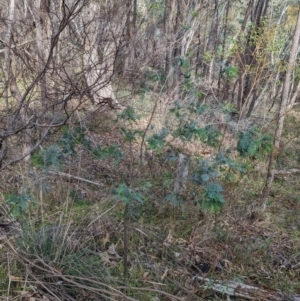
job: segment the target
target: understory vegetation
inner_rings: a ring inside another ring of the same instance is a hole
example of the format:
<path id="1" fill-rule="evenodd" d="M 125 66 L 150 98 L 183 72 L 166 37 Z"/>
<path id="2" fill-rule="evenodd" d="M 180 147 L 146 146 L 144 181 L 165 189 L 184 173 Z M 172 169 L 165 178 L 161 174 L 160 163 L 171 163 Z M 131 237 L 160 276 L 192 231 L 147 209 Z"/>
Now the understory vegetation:
<path id="1" fill-rule="evenodd" d="M 224 134 L 218 127 L 209 126 L 203 120 L 211 117 L 210 107 L 205 108 L 195 117 L 189 106 L 179 107 L 175 106 L 162 116 L 158 114 L 150 121 L 148 113 L 139 113 L 131 106 L 119 113 L 109 112 L 95 112 L 91 118 L 81 120 L 76 117 L 71 124 L 56 131 L 43 147 L 34 153 L 30 162 L 16 165 L 2 174 L 1 189 L 3 217 L 6 221 L 2 226 L 2 247 L 5 251 L 2 263 L 1 294 L 9 296 L 20 295 L 23 299 L 30 298 L 56 300 L 100 300 L 104 299 L 165 300 L 202 299 L 213 300 L 226 298 L 222 293 L 212 293 L 213 281 L 245 283 L 295 295 L 299 290 L 299 221 L 298 217 L 299 199 L 299 181 L 294 174 L 276 178 L 269 198 L 262 205 L 258 198 L 265 178 L 264 159 L 272 149 L 269 135 L 259 132 L 257 126 L 238 130 L 234 126 Z M 296 149 L 298 141 L 294 140 L 285 149 L 278 164 L 285 168 L 297 166 L 299 158 Z M 178 170 L 178 157 L 183 154 L 188 163 L 189 173 L 179 193 L 174 192 L 176 181 L 184 181 Z M 287 118 L 285 139 L 288 143 L 290 130 L 299 119 L 297 111 Z M 226 107 L 212 110 L 220 118 L 226 118 Z M 211 284 L 201 281 L 196 277 L 211 278 Z M 146 124 L 147 132 L 140 128 Z"/>
<path id="2" fill-rule="evenodd" d="M 39 301 L 89 301 L 112 300 L 170 301 L 211 300 L 300 300 L 300 183 L 299 179 L 300 149 L 299 70 L 296 53 L 293 61 L 292 51 L 300 18 L 299 5 L 289 0 L 284 5 L 279 1 L 215 1 L 214 5 L 204 1 L 136 1 L 126 1 L 119 7 L 112 1 L 48 1 L 38 5 L 30 1 L 16 3 L 11 0 L 1 4 L 1 72 L 4 77 L 0 104 L 0 300 Z M 234 19 L 235 8 L 239 21 Z"/>

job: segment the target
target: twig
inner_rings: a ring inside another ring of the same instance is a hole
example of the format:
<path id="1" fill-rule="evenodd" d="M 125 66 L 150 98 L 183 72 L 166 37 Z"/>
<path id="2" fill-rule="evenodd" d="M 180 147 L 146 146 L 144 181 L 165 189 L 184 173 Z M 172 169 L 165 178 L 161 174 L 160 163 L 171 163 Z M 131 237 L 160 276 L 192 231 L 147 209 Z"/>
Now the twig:
<path id="1" fill-rule="evenodd" d="M 90 222 L 86 228 L 88 229 L 89 227 L 99 219 L 110 211 L 117 206 L 115 205 L 113 206 L 104 212 L 100 215 L 96 217 L 93 221 Z"/>
<path id="2" fill-rule="evenodd" d="M 274 175 L 287 175 L 291 174 L 300 173 L 300 169 L 291 169 L 287 170 L 283 169 L 285 170 L 274 170 Z"/>
<path id="3" fill-rule="evenodd" d="M 10 292 L 11 282 L 11 277 L 8 277 L 8 282 L 9 280 L 7 290 L 7 301 L 9 301 Z M 7 261 L 8 273 L 10 276 L 10 260 L 8 252 L 7 254 Z"/>
<path id="4" fill-rule="evenodd" d="M 154 116 L 157 106 L 158 102 L 158 97 L 157 100 L 156 100 L 152 110 L 151 115 L 145 130 L 142 136 L 142 139 L 140 147 L 140 164 L 142 164 L 143 150 L 143 148 L 145 140 L 146 135 L 153 120 Z"/>
<path id="5" fill-rule="evenodd" d="M 57 175 L 70 178 L 85 182 L 91 184 L 101 187 L 104 187 L 105 185 L 101 183 L 94 182 L 87 179 L 86 179 L 76 176 L 71 175 L 66 173 L 60 172 L 48 171 L 48 173 L 55 175 Z"/>
<path id="6" fill-rule="evenodd" d="M 115 288 L 108 284 L 104 283 L 91 279 L 88 280 L 90 284 L 95 284 L 95 286 L 90 285 L 86 285 L 76 281 L 76 280 L 85 281 L 85 283 L 87 279 L 83 277 L 78 277 L 69 275 L 65 275 L 55 268 L 46 263 L 44 260 L 38 257 L 35 261 L 30 260 L 24 256 L 23 259 L 27 264 L 47 273 L 51 277 L 56 277 L 60 278 L 63 282 L 71 284 L 76 287 L 84 289 L 94 293 L 99 294 L 106 296 L 110 296 L 115 299 L 120 297 L 124 300 L 133 301 L 138 301 L 138 300 L 124 294 L 119 290 Z M 35 275 L 31 273 L 30 275 L 50 293 L 53 294 L 43 283 L 41 280 L 37 279 Z M 41 262 L 42 266 L 37 264 Z"/>
<path id="7" fill-rule="evenodd" d="M 121 286 L 118 288 L 123 289 L 127 289 L 137 291 L 143 291 L 154 292 L 160 294 L 161 294 L 170 298 L 170 299 L 172 298 L 174 300 L 183 301 L 184 299 L 183 297 L 179 297 L 175 295 L 168 293 L 162 290 L 149 288 L 141 287 L 122 286 Z"/>

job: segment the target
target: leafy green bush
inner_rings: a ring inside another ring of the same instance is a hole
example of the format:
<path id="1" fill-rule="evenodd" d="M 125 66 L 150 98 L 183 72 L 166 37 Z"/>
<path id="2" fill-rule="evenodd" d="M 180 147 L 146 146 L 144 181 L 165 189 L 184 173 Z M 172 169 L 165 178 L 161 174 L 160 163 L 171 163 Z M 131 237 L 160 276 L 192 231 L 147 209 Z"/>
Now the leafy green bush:
<path id="1" fill-rule="evenodd" d="M 30 201 L 32 201 L 32 197 L 30 195 L 26 194 L 11 194 L 6 197 L 5 202 L 10 208 L 10 214 L 12 214 L 14 218 L 18 218 L 25 215 L 29 205 Z"/>
<path id="2" fill-rule="evenodd" d="M 49 169 L 47 168 L 52 167 L 59 168 L 60 164 L 63 154 L 62 152 L 57 145 L 53 145 L 49 147 L 41 150 L 39 153 L 35 153 L 32 157 L 32 163 L 35 167 Z"/>
<path id="3" fill-rule="evenodd" d="M 249 157 L 253 159 L 258 159 L 262 160 L 264 156 L 269 154 L 272 150 L 273 144 L 273 140 L 271 136 L 263 134 L 260 133 L 257 128 L 253 127 L 255 128 L 250 128 L 244 131 L 240 132 L 238 137 L 239 139 L 237 145 L 237 149 L 240 155 L 244 157 Z"/>
<path id="4" fill-rule="evenodd" d="M 205 186 L 205 191 L 203 195 L 202 205 L 204 208 L 208 208 L 210 211 L 215 212 L 219 211 L 224 205 L 225 204 L 225 200 L 222 194 L 223 190 L 223 189 L 220 184 L 212 182 Z"/>
<path id="5" fill-rule="evenodd" d="M 115 164 L 119 164 L 123 157 L 123 153 L 121 152 L 120 148 L 117 144 L 105 145 L 99 145 L 94 143 L 91 139 L 87 138 L 85 132 L 87 131 L 83 128 L 77 127 L 72 130 L 67 127 L 62 127 L 62 134 L 59 143 L 56 145 L 52 145 L 47 148 L 43 149 L 39 152 L 34 154 L 31 159 L 34 166 L 38 168 L 43 168 L 47 171 L 50 167 L 52 168 L 59 169 L 62 163 L 67 160 L 70 156 L 74 156 L 76 153 L 76 146 L 82 146 L 87 152 L 91 154 L 97 158 L 113 158 Z"/>
<path id="6" fill-rule="evenodd" d="M 232 65 L 228 65 L 223 68 L 223 75 L 222 73 L 223 77 L 224 77 L 230 81 L 236 79 L 238 75 L 238 67 Z"/>

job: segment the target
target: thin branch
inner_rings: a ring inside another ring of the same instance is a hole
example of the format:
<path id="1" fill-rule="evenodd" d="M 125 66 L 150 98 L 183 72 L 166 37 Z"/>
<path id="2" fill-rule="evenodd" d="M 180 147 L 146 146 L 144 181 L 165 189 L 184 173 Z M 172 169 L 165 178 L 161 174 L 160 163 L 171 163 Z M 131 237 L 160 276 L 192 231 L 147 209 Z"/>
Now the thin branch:
<path id="1" fill-rule="evenodd" d="M 287 169 L 279 170 L 274 170 L 274 175 L 278 176 L 283 175 L 289 175 L 293 174 L 300 173 L 300 169 L 297 169 L 293 168 L 295 169 L 291 169 L 285 170 Z"/>
<path id="2" fill-rule="evenodd" d="M 16 49 L 14 48 L 20 47 L 35 41 L 35 39 L 31 39 L 22 43 L 11 46 L 6 43 L 5 41 L 0 38 L 0 42 L 4 44 L 4 46 L 10 49 Z M 4 53 L 6 49 L 5 47 L 4 49 L 0 49 L 0 53 Z"/>
<path id="3" fill-rule="evenodd" d="M 199 280 L 204 283 L 204 287 L 206 288 L 229 296 L 240 297 L 251 300 L 262 300 L 283 301 L 287 300 L 296 301 L 300 301 L 300 295 L 294 295 L 288 296 L 280 292 L 263 289 L 253 286 L 247 285 L 239 282 L 227 281 L 229 282 L 224 282 L 220 280 L 214 280 L 199 276 L 194 277 L 194 279 Z"/>
<path id="4" fill-rule="evenodd" d="M 74 179 L 84 182 L 95 185 L 100 187 L 104 187 L 105 185 L 101 183 L 94 182 L 87 179 L 86 179 L 76 176 L 71 175 L 66 173 L 60 172 L 48 171 L 48 173 L 55 175 L 57 175 L 65 177 Z"/>

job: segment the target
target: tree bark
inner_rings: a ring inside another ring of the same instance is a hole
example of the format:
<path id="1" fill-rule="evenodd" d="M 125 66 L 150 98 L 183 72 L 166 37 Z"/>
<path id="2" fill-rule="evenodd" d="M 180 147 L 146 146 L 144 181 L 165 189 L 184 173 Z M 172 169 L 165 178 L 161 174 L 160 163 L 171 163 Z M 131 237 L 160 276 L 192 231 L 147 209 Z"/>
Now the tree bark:
<path id="1" fill-rule="evenodd" d="M 215 61 L 216 47 L 218 33 L 219 27 L 219 10 L 218 12 L 219 6 L 219 0 L 215 0 L 214 11 L 210 29 L 208 42 L 207 47 L 207 52 L 211 55 L 209 64 L 205 67 L 204 76 L 205 76 L 207 81 L 211 84 L 214 80 L 213 75 L 213 69 Z"/>
<path id="2" fill-rule="evenodd" d="M 115 37 L 116 32 L 112 35 L 112 24 L 106 24 L 103 30 L 102 43 L 102 60 L 100 60 L 98 51 L 99 35 L 99 31 L 100 27 L 99 22 L 99 18 L 100 6 L 94 2 L 89 5 L 86 12 L 84 21 L 85 25 L 84 31 L 85 35 L 84 43 L 83 64 L 85 79 L 90 92 L 92 99 L 95 104 L 107 103 L 112 108 L 119 104 L 114 94 L 111 83 L 114 72 L 114 66 L 117 49 L 117 41 Z"/>
<path id="3" fill-rule="evenodd" d="M 11 52 L 12 28 L 14 24 L 15 12 L 15 0 L 10 0 L 9 6 L 9 10 L 7 24 L 7 30 L 5 36 L 5 49 L 4 53 L 5 57 L 5 64 L 7 75 L 7 85 L 10 89 L 11 94 L 17 103 L 19 114 L 21 121 L 21 125 L 24 129 L 23 134 L 23 149 L 22 154 L 25 155 L 24 160 L 29 162 L 30 158 L 30 153 L 32 141 L 32 130 L 28 127 L 29 123 L 29 118 L 28 118 L 26 101 L 23 98 L 19 88 L 18 87 L 14 72 L 12 67 Z"/>
<path id="4" fill-rule="evenodd" d="M 166 65 L 167 83 L 167 87 L 172 90 L 174 83 L 174 74 L 173 76 L 174 70 L 173 66 L 174 64 L 174 53 L 175 35 L 175 31 L 174 27 L 175 27 L 174 21 L 175 17 L 175 8 L 176 1 L 174 0 L 166 0 L 165 2 L 167 15 L 166 28 L 167 43 L 166 54 Z"/>
<path id="5" fill-rule="evenodd" d="M 245 74 L 243 82 L 242 93 L 242 97 L 239 103 L 239 112 L 240 118 L 243 117 L 247 110 L 247 116 L 248 118 L 251 114 L 256 102 L 258 85 L 261 83 L 261 78 L 263 74 L 264 66 L 264 57 L 257 59 L 257 55 L 261 42 L 261 38 L 264 32 L 264 28 L 265 26 L 262 21 L 263 21 L 267 13 L 269 2 L 269 0 L 259 0 L 256 5 L 252 7 L 251 14 L 251 21 L 253 25 L 249 30 L 247 40 L 247 44 L 245 48 L 244 54 L 244 58 L 243 67 L 248 66 L 249 71 L 245 70 Z"/>
<path id="6" fill-rule="evenodd" d="M 177 174 L 174 185 L 174 194 L 179 195 L 184 194 L 184 193 L 186 189 L 186 185 L 188 177 L 189 165 L 188 160 L 186 156 L 180 153 L 178 157 Z"/>
<path id="7" fill-rule="evenodd" d="M 292 96 L 288 105 L 288 110 L 292 109 L 300 95 L 300 81 L 299 81 Z"/>
<path id="8" fill-rule="evenodd" d="M 41 103 L 43 104 L 43 108 L 47 110 L 47 85 L 46 72 L 42 72 L 44 71 L 46 59 L 48 57 L 50 49 L 50 45 L 49 41 L 51 36 L 49 32 L 49 20 L 47 14 L 47 9 L 49 9 L 49 5 L 47 5 L 49 1 L 43 0 L 34 0 L 33 3 L 32 16 L 35 23 L 36 31 L 37 58 L 38 64 L 38 69 L 40 74 L 42 74 L 39 84 L 40 89 L 41 93 Z M 43 1 L 43 3 L 40 2 Z"/>
<path id="9" fill-rule="evenodd" d="M 270 192 L 274 178 L 274 172 L 276 163 L 277 155 L 279 151 L 280 143 L 286 114 L 289 101 L 289 96 L 291 84 L 291 78 L 294 67 L 296 62 L 297 56 L 297 51 L 299 42 L 300 34 L 300 8 L 299 10 L 297 19 L 297 23 L 295 28 L 289 60 L 284 82 L 283 87 L 281 102 L 278 115 L 278 121 L 273 144 L 273 150 L 270 156 L 268 167 L 267 177 L 265 186 L 262 192 L 261 199 L 262 202 L 267 198 Z"/>

